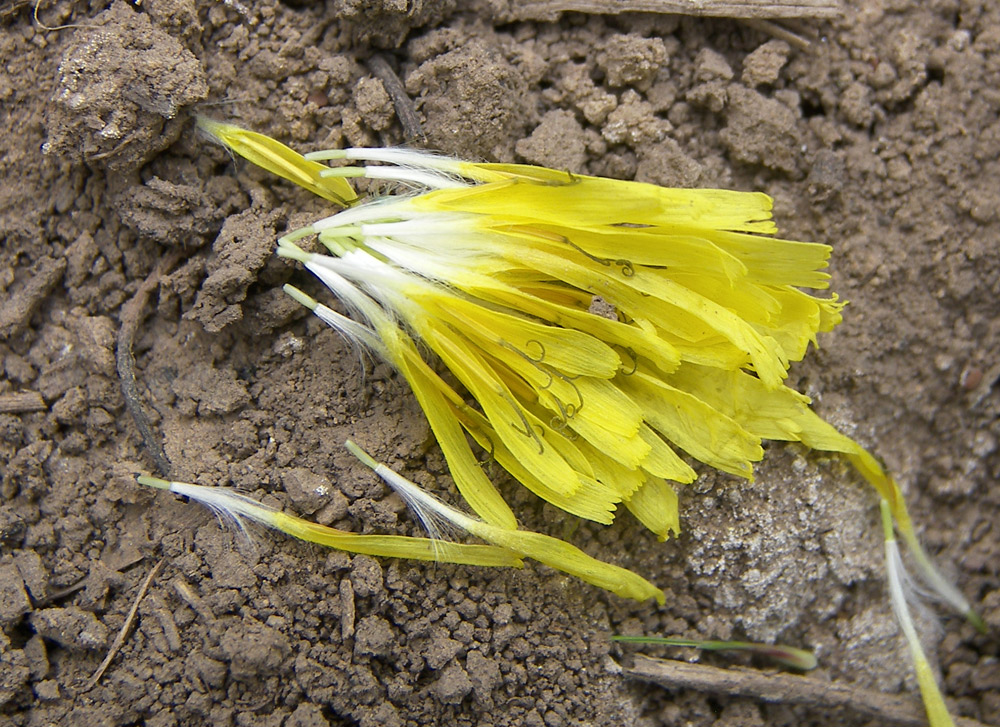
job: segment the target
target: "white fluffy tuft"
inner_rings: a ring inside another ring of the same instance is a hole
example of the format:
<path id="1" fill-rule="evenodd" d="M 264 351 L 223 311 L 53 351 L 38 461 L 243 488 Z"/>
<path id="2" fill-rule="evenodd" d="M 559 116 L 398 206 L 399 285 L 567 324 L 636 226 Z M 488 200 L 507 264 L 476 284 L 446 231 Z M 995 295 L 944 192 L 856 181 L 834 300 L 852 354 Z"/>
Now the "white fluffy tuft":
<path id="1" fill-rule="evenodd" d="M 211 487 L 179 482 L 170 482 L 170 491 L 200 503 L 213 512 L 223 526 L 230 525 L 235 527 L 248 544 L 253 545 L 253 539 L 245 519 L 271 528 L 273 521 L 272 515 L 276 510 L 260 503 L 247 496 L 225 487 Z"/>
<path id="2" fill-rule="evenodd" d="M 381 463 L 374 470 L 402 499 L 428 533 L 433 540 L 451 539 L 445 537 L 444 533 L 452 534 L 456 529 L 468 531 L 468 525 L 475 520 L 427 492 L 411 481 Z"/>

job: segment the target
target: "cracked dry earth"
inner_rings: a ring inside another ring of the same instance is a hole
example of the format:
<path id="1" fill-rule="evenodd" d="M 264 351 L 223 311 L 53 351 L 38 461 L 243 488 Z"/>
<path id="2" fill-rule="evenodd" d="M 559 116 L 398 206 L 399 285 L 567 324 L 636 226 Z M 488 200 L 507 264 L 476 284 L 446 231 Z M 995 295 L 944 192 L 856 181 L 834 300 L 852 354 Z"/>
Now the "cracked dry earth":
<path id="1" fill-rule="evenodd" d="M 411 142 L 370 59 L 381 54 L 415 107 L 427 147 L 469 158 L 524 162 L 667 185 L 765 190 L 783 235 L 832 244 L 833 289 L 850 301 L 843 324 L 791 372 L 823 416 L 879 454 L 903 484 L 924 541 L 993 629 L 983 636 L 950 615 L 922 629 L 954 714 L 1000 725 L 1000 453 L 1000 113 L 1000 6 L 988 0 L 850 0 L 841 17 L 799 25 L 813 41 L 803 49 L 739 21 L 649 14 L 526 16 L 520 2 L 167 0 L 42 2 L 38 26 L 26 2 L 0 2 L 0 170 L 0 722 L 11 725 L 324 727 L 328 725 L 722 726 L 867 724 L 858 715 L 661 688 L 625 680 L 619 667 L 635 649 L 613 645 L 608 635 L 623 632 L 780 641 L 816 649 L 821 667 L 807 678 L 917 696 L 884 589 L 876 500 L 844 463 L 789 445 L 771 444 L 753 484 L 710 472 L 680 491 L 683 535 L 662 545 L 626 516 L 611 527 L 569 522 L 497 471 L 492 472 L 526 527 L 564 537 L 598 557 L 638 570 L 668 592 L 666 607 L 625 602 L 531 562 L 520 572 L 353 557 L 258 532 L 248 542 L 197 506 L 137 486 L 134 477 L 152 467 L 121 395 L 114 348 L 126 302 L 166 259 L 134 341 L 140 394 L 177 479 L 233 486 L 304 517 L 360 532 L 419 533 L 401 502 L 342 450 L 348 436 L 430 490 L 449 496 L 452 482 L 417 405 L 395 372 L 360 356 L 280 293 L 282 282 L 312 285 L 305 274 L 271 255 L 276 236 L 325 212 L 322 203 L 229 157 L 194 134 L 190 115 L 203 112 L 271 135 L 303 150 Z M 123 624 L 147 573 L 164 563 L 139 606 L 134 629 L 95 688 L 83 690 Z M 658 653 L 727 667 L 752 665 L 739 657 L 662 650 Z"/>

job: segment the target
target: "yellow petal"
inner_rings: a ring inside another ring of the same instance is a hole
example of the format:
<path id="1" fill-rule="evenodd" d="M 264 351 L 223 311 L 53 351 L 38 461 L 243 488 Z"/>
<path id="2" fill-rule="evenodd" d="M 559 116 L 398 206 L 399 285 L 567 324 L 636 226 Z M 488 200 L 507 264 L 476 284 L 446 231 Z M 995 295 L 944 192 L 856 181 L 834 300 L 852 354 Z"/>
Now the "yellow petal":
<path id="1" fill-rule="evenodd" d="M 717 334 L 728 340 L 739 350 L 744 352 L 760 378 L 770 386 L 778 386 L 786 374 L 787 362 L 780 347 L 773 338 L 761 335 L 736 313 L 671 280 L 660 272 L 639 266 L 628 272 L 612 267 L 603 268 L 599 265 L 567 256 L 559 256 L 544 250 L 524 247 L 510 253 L 512 259 L 522 259 L 537 269 L 575 286 L 600 295 L 634 319 L 648 318 L 691 341 Z"/>
<path id="2" fill-rule="evenodd" d="M 678 501 L 675 490 L 669 483 L 659 478 L 651 477 L 625 501 L 626 507 L 641 523 L 658 536 L 660 542 L 665 540 L 672 534 L 680 533 Z"/>
<path id="3" fill-rule="evenodd" d="M 585 292 L 586 304 L 582 308 L 572 304 L 580 296 L 569 296 L 565 286 L 535 284 L 523 290 L 499 284 L 491 289 L 477 288 L 473 292 L 487 299 L 517 308 L 554 324 L 583 331 L 609 344 L 618 346 L 624 351 L 628 369 L 632 369 L 635 356 L 641 356 L 653 362 L 663 371 L 672 371 L 680 362 L 680 356 L 677 350 L 661 337 L 656 334 L 653 326 L 622 322 L 591 313 L 587 308 L 594 296 Z"/>
<path id="4" fill-rule="evenodd" d="M 429 319 L 418 323 L 421 335 L 477 400 L 499 437 L 515 456 L 540 479 L 547 483 L 552 489 L 569 494 L 575 491 L 580 485 L 578 476 L 552 446 L 546 446 L 544 429 L 538 421 L 518 403 L 508 388 L 496 375 L 480 355 L 445 326 L 436 321 Z"/>
<path id="5" fill-rule="evenodd" d="M 547 223 L 512 226 L 509 221 L 488 219 L 481 223 L 484 228 L 506 236 L 519 237 L 529 241 L 542 241 L 580 250 L 591 256 L 607 260 L 627 260 L 633 264 L 666 267 L 673 271 L 679 271 L 717 276 L 733 281 L 745 276 L 747 272 L 745 265 L 732 255 L 713 244 L 709 239 L 710 233 L 702 237 L 664 234 L 660 228 L 640 228 L 625 226 L 586 226 L 562 227 Z"/>
<path id="6" fill-rule="evenodd" d="M 316 162 L 307 160 L 299 154 L 283 144 L 267 136 L 232 125 L 218 122 L 199 116 L 197 120 L 198 128 L 216 139 L 233 152 L 268 171 L 303 187 L 323 198 L 343 206 L 348 206 L 357 200 L 357 194 L 344 178 L 323 178 L 318 175 L 328 167 Z"/>
<path id="7" fill-rule="evenodd" d="M 409 355 L 401 356 L 396 365 L 406 378 L 414 392 L 448 463 L 449 469 L 457 487 L 468 504 L 483 520 L 502 527 L 517 528 L 517 519 L 492 482 L 484 473 L 470 446 L 452 408 L 442 392 L 442 388 L 447 386 L 413 350 Z"/>
<path id="8" fill-rule="evenodd" d="M 828 288 L 829 275 L 824 272 L 832 248 L 825 244 L 799 242 L 726 231 L 712 235 L 712 242 L 739 260 L 747 267 L 749 280 L 763 284 L 784 285 L 822 289 Z"/>
<path id="9" fill-rule="evenodd" d="M 645 410 L 647 422 L 667 439 L 697 459 L 720 470 L 752 479 L 752 463 L 761 460 L 763 453 L 759 438 L 752 435 L 731 418 L 726 416 L 695 396 L 672 386 L 641 369 L 631 376 L 619 377 L 620 385 Z"/>
<path id="10" fill-rule="evenodd" d="M 541 169 L 538 173 L 549 178 L 541 182 L 523 175 L 506 181 L 474 186 L 464 190 L 441 190 L 423 195 L 416 201 L 424 209 L 469 212 L 479 214 L 495 214 L 502 209 L 504 217 L 529 221 L 547 222 L 568 227 L 624 224 L 662 225 L 666 228 L 693 226 L 702 229 L 736 230 L 769 234 L 776 230 L 771 217 L 772 200 L 765 194 L 706 189 L 672 189 L 650 184 L 568 174 Z M 487 168 L 494 170 L 499 168 L 495 165 Z"/>
<path id="11" fill-rule="evenodd" d="M 479 412 L 465 411 L 463 422 L 469 432 L 483 448 L 490 452 L 496 461 L 518 481 L 536 495 L 564 511 L 582 518 L 605 524 L 613 522 L 613 514 L 621 497 L 600 483 L 591 475 L 579 474 L 580 487 L 569 495 L 554 490 L 539 479 L 518 460 L 495 434 L 486 419 Z"/>
<path id="12" fill-rule="evenodd" d="M 612 378 L 620 366 L 620 358 L 608 345 L 599 339 L 580 331 L 537 323 L 526 318 L 487 308 L 480 303 L 455 296 L 443 296 L 425 298 L 426 311 L 451 322 L 466 335 L 512 348 L 528 359 L 560 371 L 569 376 L 583 375 Z"/>
<path id="13" fill-rule="evenodd" d="M 640 469 L 623 465 L 605 449 L 600 449 L 585 441 L 581 441 L 578 446 L 587 455 L 593 469 L 595 477 L 600 484 L 612 492 L 619 498 L 626 499 L 634 493 L 647 479 L 647 475 Z"/>
<path id="14" fill-rule="evenodd" d="M 655 431 L 645 424 L 640 431 L 640 435 L 650 447 L 650 452 L 642 463 L 642 469 L 654 477 L 670 480 L 682 483 L 688 483 L 696 480 L 697 474 Z"/>

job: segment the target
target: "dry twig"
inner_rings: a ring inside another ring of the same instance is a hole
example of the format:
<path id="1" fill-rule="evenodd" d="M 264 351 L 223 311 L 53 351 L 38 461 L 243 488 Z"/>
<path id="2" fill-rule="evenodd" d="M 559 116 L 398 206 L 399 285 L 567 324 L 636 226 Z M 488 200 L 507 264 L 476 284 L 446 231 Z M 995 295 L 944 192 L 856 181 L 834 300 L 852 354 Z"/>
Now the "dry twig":
<path id="1" fill-rule="evenodd" d="M 135 377 L 133 347 L 134 337 L 139 324 L 146 301 L 152 291 L 158 284 L 161 275 L 176 263 L 180 253 L 172 253 L 164 258 L 143 282 L 133 297 L 123 306 L 121 314 L 121 325 L 116 343 L 116 364 L 126 405 L 135 422 L 147 451 L 153 460 L 160 475 L 165 477 L 170 475 L 170 465 L 159 439 L 153 432 L 142 405 Z"/>
<path id="2" fill-rule="evenodd" d="M 507 15 L 517 20 L 555 21 L 563 12 L 575 12 L 592 14 L 613 15 L 629 12 L 642 12 L 712 17 L 772 19 L 779 18 L 829 18 L 839 16 L 842 11 L 840 0 L 618 0 L 611 2 L 604 0 L 510 0 Z"/>
<path id="3" fill-rule="evenodd" d="M 764 34 L 786 42 L 790 45 L 801 50 L 808 50 L 811 45 L 811 41 L 796 31 L 778 23 L 768 20 L 762 19 L 748 18 L 741 20 L 744 24 Z"/>
<path id="4" fill-rule="evenodd" d="M 687 689 L 729 696 L 748 697 L 767 702 L 802 705 L 819 710 L 844 709 L 866 717 L 878 719 L 881 724 L 908 727 L 925 727 L 927 715 L 918 700 L 896 696 L 843 683 L 827 682 L 811 677 L 726 669 L 680 661 L 659 659 L 635 655 L 633 664 L 623 670 L 626 676 L 672 689 Z M 955 718 L 956 727 L 987 727 L 978 721 L 966 718 Z"/>
<path id="5" fill-rule="evenodd" d="M 208 624 L 215 622 L 215 617 L 207 603 L 196 594 L 190 586 L 182 577 L 178 576 L 171 583 L 179 597 L 199 616 Z"/>
<path id="6" fill-rule="evenodd" d="M 163 566 L 165 562 L 162 558 L 151 570 L 142 584 L 138 592 L 131 608 L 123 624 L 106 656 L 94 674 L 83 687 L 82 692 L 86 692 L 93 688 L 103 675 L 116 655 L 123 645 L 134 622 L 141 602 L 152 582 Z"/>
<path id="7" fill-rule="evenodd" d="M 19 414 L 45 410 L 47 407 L 41 395 L 37 392 L 19 392 L 0 395 L 0 414 Z"/>
<path id="8" fill-rule="evenodd" d="M 392 100 L 397 117 L 403 129 L 407 142 L 423 138 L 424 134 L 421 123 L 413 102 L 408 95 L 401 81 L 384 57 L 378 54 L 373 54 L 369 59 L 367 64 L 372 73 L 380 80 Z"/>

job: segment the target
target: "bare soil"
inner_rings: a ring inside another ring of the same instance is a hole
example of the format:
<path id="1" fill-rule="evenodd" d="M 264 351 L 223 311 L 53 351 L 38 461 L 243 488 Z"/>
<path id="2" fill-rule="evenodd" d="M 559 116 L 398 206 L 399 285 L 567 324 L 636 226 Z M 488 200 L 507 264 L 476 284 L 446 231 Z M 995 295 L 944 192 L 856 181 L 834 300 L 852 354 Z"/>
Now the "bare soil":
<path id="1" fill-rule="evenodd" d="M 286 280 L 321 294 L 305 273 L 271 255 L 276 235 L 326 213 L 323 202 L 232 159 L 193 133 L 192 112 L 234 121 L 303 149 L 407 142 L 389 94 L 366 63 L 382 53 L 416 104 L 428 147 L 470 158 L 517 161 L 676 186 L 715 186 L 768 192 L 784 235 L 833 245 L 833 289 L 850 301 L 843 323 L 791 375 L 821 414 L 879 454 L 902 482 L 925 543 L 992 627 L 984 636 L 954 617 L 922 619 L 953 713 L 1000 725 L 1000 243 L 1000 6 L 990 0 L 851 0 L 841 19 L 799 25 L 814 41 L 802 50 L 739 21 L 633 14 L 518 21 L 503 0 L 479 2 L 143 0 L 52 0 L 40 8 L 41 29 L 24 3 L 0 2 L 0 170 L 0 722 L 12 725 L 267 726 L 542 725 L 837 725 L 866 723 L 857 716 L 631 684 L 618 671 L 631 652 L 609 642 L 613 632 L 775 640 L 816 649 L 821 665 L 809 678 L 917 694 L 884 590 L 876 498 L 842 462 L 787 445 L 772 444 L 753 484 L 709 472 L 681 492 L 683 535 L 663 545 L 625 515 L 612 528 L 573 522 L 494 472 L 525 526 L 565 537 L 594 555 L 636 569 L 668 591 L 666 607 L 626 602 L 535 564 L 513 572 L 352 557 L 261 532 L 248 544 L 199 507 L 134 484 L 153 467 L 124 404 L 114 363 L 123 305 L 167 255 L 180 257 L 161 279 L 135 341 L 139 387 L 176 479 L 231 486 L 317 521 L 363 532 L 418 533 L 402 503 L 343 450 L 348 436 L 428 488 L 451 498 L 454 489 L 417 404 L 391 369 L 363 358 L 279 292 Z M 96 687 L 83 691 L 128 614 L 142 580 L 160 558 L 165 565 L 140 605 L 135 629 Z M 722 666 L 750 663 L 735 656 L 652 651 Z"/>

